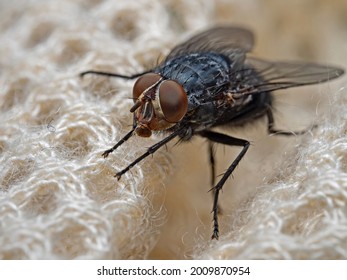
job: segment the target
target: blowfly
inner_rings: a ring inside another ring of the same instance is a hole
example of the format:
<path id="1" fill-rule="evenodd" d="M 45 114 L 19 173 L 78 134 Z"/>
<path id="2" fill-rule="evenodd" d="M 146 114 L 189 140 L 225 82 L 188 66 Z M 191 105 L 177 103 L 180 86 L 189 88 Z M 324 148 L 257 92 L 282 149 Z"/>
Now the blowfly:
<path id="1" fill-rule="evenodd" d="M 132 96 L 135 104 L 129 109 L 133 116 L 133 125 L 131 130 L 111 148 L 105 151 L 101 156 L 106 157 L 135 134 L 142 137 L 150 137 L 153 132 L 166 132 L 167 136 L 149 148 L 129 165 L 115 175 L 119 180 L 123 174 L 140 162 L 176 137 L 181 141 L 187 141 L 196 135 L 206 138 L 209 142 L 209 148 L 212 178 L 213 208 L 213 228 L 212 239 L 218 239 L 219 233 L 218 214 L 219 210 L 218 201 L 220 191 L 227 180 L 246 153 L 250 145 L 247 140 L 233 137 L 229 135 L 213 131 L 213 128 L 220 126 L 239 126 L 253 121 L 261 117 L 267 118 L 267 129 L 269 134 L 290 136 L 304 133 L 306 131 L 292 132 L 275 129 L 272 111 L 272 92 L 276 90 L 321 83 L 340 77 L 344 73 L 343 69 L 331 65 L 300 62 L 272 62 L 252 57 L 248 55 L 254 45 L 254 37 L 251 31 L 237 27 L 215 27 L 194 36 L 175 47 L 171 51 L 161 63 L 152 69 L 128 76 L 120 74 L 91 70 L 83 72 L 79 75 L 94 74 L 125 79 L 137 79 L 133 87 Z M 214 183 L 215 167 L 212 143 L 218 143 L 230 146 L 238 146 L 242 149 L 216 184 Z"/>

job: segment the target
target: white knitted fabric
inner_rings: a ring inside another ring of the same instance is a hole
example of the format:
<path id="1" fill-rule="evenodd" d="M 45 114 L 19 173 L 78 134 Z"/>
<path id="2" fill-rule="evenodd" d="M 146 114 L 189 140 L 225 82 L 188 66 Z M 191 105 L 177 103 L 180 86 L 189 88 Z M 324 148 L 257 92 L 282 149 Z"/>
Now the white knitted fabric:
<path id="1" fill-rule="evenodd" d="M 329 9 L 321 2 L 311 14 L 311 5 L 297 3 L 282 7 L 274 1 L 173 0 L 163 1 L 141 0 L 109 0 L 11 1 L 1 0 L 0 8 L 0 259 L 111 259 L 182 258 L 225 259 L 347 259 L 347 138 L 346 134 L 347 100 L 346 79 L 303 90 L 292 90 L 285 101 L 278 100 L 278 105 L 289 104 L 283 112 L 278 128 L 300 129 L 317 122 L 318 128 L 303 136 L 288 139 L 266 136 L 264 122 L 245 130 L 225 132 L 252 141 L 252 146 L 231 179 L 227 181 L 222 194 L 221 237 L 219 241 L 210 241 L 212 199 L 209 193 L 209 172 L 206 142 L 198 139 L 182 145 L 168 145 L 132 169 L 118 181 L 113 176 L 163 136 L 155 135 L 148 139 L 133 137 L 105 160 L 101 154 L 131 129 L 132 117 L 130 113 L 132 81 L 90 76 L 80 79 L 77 73 L 91 69 L 133 74 L 150 67 L 173 46 L 196 31 L 219 22 L 248 26 L 256 31 L 259 43 L 256 51 L 258 56 L 296 58 L 339 64 L 346 67 L 346 38 L 339 36 L 345 22 L 339 16 L 340 7 L 347 8 L 345 1 L 329 1 Z M 216 154 L 219 173 L 224 171 L 239 150 L 219 147 Z"/>

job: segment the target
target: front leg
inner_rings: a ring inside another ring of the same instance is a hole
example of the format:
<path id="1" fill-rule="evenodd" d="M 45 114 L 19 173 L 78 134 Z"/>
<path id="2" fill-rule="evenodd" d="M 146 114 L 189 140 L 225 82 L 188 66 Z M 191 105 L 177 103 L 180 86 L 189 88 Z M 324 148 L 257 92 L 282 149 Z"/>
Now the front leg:
<path id="1" fill-rule="evenodd" d="M 247 140 L 236 138 L 223 134 L 211 131 L 203 131 L 198 134 L 203 137 L 204 137 L 213 142 L 219 143 L 231 146 L 239 146 L 243 147 L 241 151 L 228 168 L 219 181 L 212 189 L 214 192 L 213 209 L 212 207 L 213 216 L 213 220 L 214 224 L 213 229 L 212 239 L 218 239 L 219 235 L 218 212 L 218 206 L 219 192 L 222 188 L 226 181 L 232 173 L 243 157 L 246 153 L 248 149 L 250 144 Z"/>
<path id="2" fill-rule="evenodd" d="M 107 72 L 94 70 L 90 70 L 82 72 L 79 75 L 82 79 L 85 75 L 90 74 L 102 76 L 113 77 L 120 78 L 128 80 L 134 79 L 147 73 L 151 72 L 151 70 L 131 75 L 124 75 L 116 73 Z"/>
<path id="3" fill-rule="evenodd" d="M 141 161 L 150 155 L 156 152 L 158 149 L 172 140 L 181 133 L 184 128 L 181 128 L 173 132 L 168 136 L 152 146 L 148 148 L 146 152 L 137 158 L 125 168 L 117 173 L 116 173 L 115 177 L 119 180 L 120 180 L 121 176 L 127 172 L 134 166 Z"/>
<path id="4" fill-rule="evenodd" d="M 135 114 L 133 114 L 133 121 L 132 130 L 130 131 L 120 140 L 111 148 L 103 152 L 102 156 L 105 158 L 109 156 L 108 155 L 114 151 L 120 146 L 124 143 L 131 137 L 132 137 L 136 128 L 137 124 Z"/>

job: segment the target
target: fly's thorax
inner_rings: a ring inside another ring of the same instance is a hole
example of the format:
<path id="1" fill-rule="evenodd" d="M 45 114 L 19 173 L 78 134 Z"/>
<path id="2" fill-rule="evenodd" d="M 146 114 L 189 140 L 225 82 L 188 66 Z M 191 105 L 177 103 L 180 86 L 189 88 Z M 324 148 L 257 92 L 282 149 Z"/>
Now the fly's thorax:
<path id="1" fill-rule="evenodd" d="M 188 106 L 188 102 L 187 95 L 182 86 L 174 80 L 164 79 L 160 74 L 154 73 L 147 73 L 140 77 L 135 83 L 133 89 L 133 98 L 135 103 L 130 111 L 135 113 L 136 129 L 136 133 L 140 136 L 145 137 L 149 137 L 152 131 L 156 131 L 165 130 L 173 126 L 181 120 L 186 114 Z"/>

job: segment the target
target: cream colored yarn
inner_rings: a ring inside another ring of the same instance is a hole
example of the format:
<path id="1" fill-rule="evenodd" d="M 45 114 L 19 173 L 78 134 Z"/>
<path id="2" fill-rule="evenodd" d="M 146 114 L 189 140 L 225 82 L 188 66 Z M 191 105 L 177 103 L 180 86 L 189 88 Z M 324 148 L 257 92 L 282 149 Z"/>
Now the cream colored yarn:
<path id="1" fill-rule="evenodd" d="M 2 1 L 0 6 L 0 259 L 144 259 L 148 258 L 261 259 L 345 259 L 347 255 L 347 226 L 346 89 L 326 85 L 314 88 L 318 93 L 308 101 L 299 102 L 298 112 L 313 112 L 321 99 L 327 108 L 309 116 L 303 125 L 318 121 L 319 127 L 310 134 L 289 140 L 265 136 L 265 126 L 259 128 L 261 136 L 256 140 L 257 130 L 245 136 L 252 141 L 252 150 L 225 187 L 222 200 L 224 214 L 221 218 L 222 229 L 220 242 L 210 242 L 211 224 L 211 198 L 207 191 L 209 187 L 207 159 L 202 157 L 206 149 L 205 142 L 197 139 L 187 144 L 163 148 L 127 173 L 118 181 L 113 176 L 117 170 L 124 168 L 151 145 L 160 139 L 160 135 L 147 139 L 134 137 L 106 159 L 101 157 L 101 152 L 110 147 L 130 129 L 133 116 L 129 113 L 132 81 L 89 76 L 79 79 L 78 73 L 91 68 L 128 74 L 136 73 L 150 67 L 174 45 L 195 31 L 220 21 L 258 28 L 257 35 L 264 38 L 258 49 L 259 54 L 280 56 L 279 48 L 268 49 L 271 30 L 269 22 L 283 17 L 277 13 L 276 1 L 266 1 L 271 7 L 263 8 L 260 1 L 248 1 L 242 4 L 235 1 L 176 1 L 127 0 L 49 1 Z M 336 35 L 339 29 L 328 25 L 329 19 L 317 16 L 325 27 L 334 30 L 312 55 L 307 45 L 297 46 L 283 38 L 285 51 L 294 55 L 317 59 L 332 50 L 325 45 L 326 41 L 339 45 L 344 39 Z M 326 61 L 338 63 L 343 57 L 343 50 L 337 48 L 335 54 L 328 57 Z M 222 172 L 238 149 L 218 162 Z M 315 33 L 308 30 L 298 37 L 297 42 L 307 42 L 301 36 Z M 297 127 L 288 119 L 281 122 L 291 129 Z M 280 154 L 273 163 L 268 151 Z M 260 11 L 268 15 L 252 21 Z M 281 154 L 281 143 L 285 143 L 286 154 Z M 261 141 L 273 141 L 274 145 L 267 146 Z M 288 8 L 288 22 L 294 21 Z M 220 148 L 216 155 L 223 158 L 223 152 Z M 333 18 L 335 8 L 326 15 Z M 264 151 L 260 158 L 257 151 Z M 247 191 L 240 188 L 247 184 Z M 291 104 L 297 104 L 294 96 Z"/>

